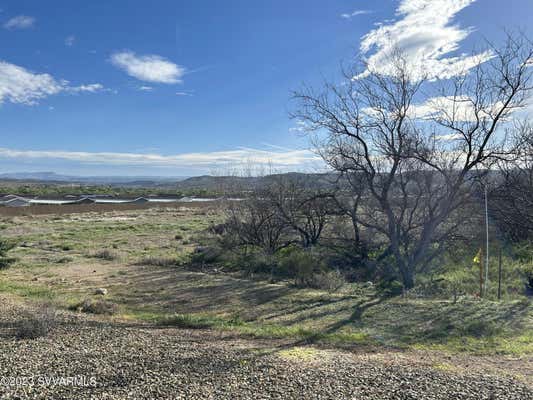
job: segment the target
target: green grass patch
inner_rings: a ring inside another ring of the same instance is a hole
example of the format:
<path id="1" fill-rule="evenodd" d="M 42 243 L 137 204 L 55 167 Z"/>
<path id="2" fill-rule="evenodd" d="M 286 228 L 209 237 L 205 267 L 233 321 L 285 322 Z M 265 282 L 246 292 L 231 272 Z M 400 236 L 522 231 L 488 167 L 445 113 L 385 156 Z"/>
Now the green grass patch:
<path id="1" fill-rule="evenodd" d="M 150 315 L 151 320 L 162 326 L 172 326 L 187 329 L 216 329 L 229 330 L 243 335 L 257 338 L 294 339 L 304 340 L 310 342 L 325 342 L 335 344 L 363 344 L 367 345 L 376 344 L 374 340 L 366 334 L 362 332 L 338 333 L 326 333 L 296 325 L 290 326 L 284 326 L 273 324 L 265 324 L 246 322 L 238 317 L 226 318 L 205 314 L 174 314 L 169 316 L 158 316 Z"/>
<path id="2" fill-rule="evenodd" d="M 317 358 L 320 352 L 316 349 L 307 347 L 295 347 L 288 349 L 279 351 L 278 354 L 280 357 L 292 360 L 301 360 L 306 361 L 312 359 Z"/>
<path id="3" fill-rule="evenodd" d="M 326 342 L 333 345 L 366 344 L 406 348 L 420 348 L 459 352 L 529 356 L 533 355 L 533 307 L 531 301 L 489 301 L 463 297 L 454 303 L 444 296 L 431 299 L 403 298 L 378 298 L 374 286 L 348 283 L 335 293 L 312 289 L 296 289 L 288 282 L 268 283 L 266 279 L 248 279 L 237 271 L 229 273 L 232 261 L 217 274 L 203 273 L 185 268 L 195 243 L 201 243 L 202 232 L 212 221 L 210 216 L 196 215 L 196 211 L 151 209 L 131 212 L 92 213 L 57 217 L 21 217 L 5 229 L 5 237 L 16 238 L 22 245 L 11 252 L 18 260 L 10 269 L 0 272 L 0 291 L 34 300 L 46 300 L 61 307 L 76 304 L 91 294 L 94 287 L 104 287 L 110 290 L 110 299 L 119 304 L 122 317 L 168 326 L 228 330 L 248 337 L 291 339 L 313 342 Z M 42 281 L 45 277 L 51 282 L 48 287 Z M 509 275 L 504 282 L 509 283 L 514 278 Z M 72 274 L 64 273 L 71 268 L 75 270 Z M 76 270 L 81 271 L 80 278 L 76 277 Z M 101 257 L 87 257 L 97 254 Z"/>
<path id="4" fill-rule="evenodd" d="M 6 293 L 21 297 L 33 299 L 44 300 L 52 300 L 57 297 L 55 292 L 49 288 L 41 285 L 34 285 L 24 284 L 17 282 L 12 282 L 4 280 L 0 280 L 0 292 Z"/>

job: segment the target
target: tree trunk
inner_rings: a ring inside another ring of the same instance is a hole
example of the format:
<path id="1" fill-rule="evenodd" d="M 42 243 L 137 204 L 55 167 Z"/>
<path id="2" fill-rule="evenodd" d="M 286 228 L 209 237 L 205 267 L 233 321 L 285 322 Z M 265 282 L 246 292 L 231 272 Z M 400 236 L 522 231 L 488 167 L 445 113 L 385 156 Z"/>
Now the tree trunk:
<path id="1" fill-rule="evenodd" d="M 413 269 L 408 266 L 404 265 L 402 269 L 401 270 L 402 284 L 403 282 L 404 289 L 408 290 L 413 288 L 414 286 L 414 275 L 412 270 Z"/>

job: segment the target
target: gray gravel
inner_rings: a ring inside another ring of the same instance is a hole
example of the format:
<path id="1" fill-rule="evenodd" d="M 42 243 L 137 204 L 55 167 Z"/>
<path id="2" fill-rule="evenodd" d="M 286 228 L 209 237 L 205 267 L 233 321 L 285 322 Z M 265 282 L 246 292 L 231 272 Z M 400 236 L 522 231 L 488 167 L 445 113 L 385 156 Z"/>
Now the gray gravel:
<path id="1" fill-rule="evenodd" d="M 272 399 L 506 399 L 533 399 L 532 388 L 523 382 L 503 377 L 487 376 L 478 373 L 466 374 L 450 373 L 404 362 L 382 361 L 333 350 L 320 350 L 311 359 L 282 356 L 275 342 L 243 340 L 226 333 L 160 328 L 65 315 L 61 317 L 61 323 L 48 337 L 31 340 L 18 340 L 13 338 L 9 325 L 21 314 L 16 306 L 4 304 L 0 312 L 0 389 L 0 399 Z M 77 382 L 47 382 L 43 380 L 62 378 L 77 378 Z M 21 385 L 10 386 L 9 378 L 28 379 Z"/>

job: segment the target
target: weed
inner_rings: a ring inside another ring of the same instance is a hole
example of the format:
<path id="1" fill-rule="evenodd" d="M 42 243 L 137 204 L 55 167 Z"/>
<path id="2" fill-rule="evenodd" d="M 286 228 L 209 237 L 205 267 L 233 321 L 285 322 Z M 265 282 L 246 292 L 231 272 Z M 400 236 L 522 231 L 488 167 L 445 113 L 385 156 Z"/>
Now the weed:
<path id="1" fill-rule="evenodd" d="M 57 320 L 55 311 L 48 307 L 46 307 L 37 311 L 27 312 L 21 316 L 15 327 L 15 336 L 20 339 L 34 339 L 47 336 L 57 326 Z"/>
<path id="2" fill-rule="evenodd" d="M 114 261 L 120 259 L 119 254 L 111 250 L 107 249 L 102 249 L 92 254 L 93 257 L 102 259 L 108 261 Z"/>
<path id="3" fill-rule="evenodd" d="M 75 311 L 100 315 L 115 315 L 118 311 L 118 305 L 112 302 L 105 300 L 97 299 L 99 300 L 87 299 L 80 303 L 70 306 L 69 309 Z"/>
<path id="4" fill-rule="evenodd" d="M 165 267 L 176 266 L 177 264 L 177 258 L 156 256 L 146 256 L 148 257 L 144 257 L 136 263 L 137 265 L 160 266 Z"/>

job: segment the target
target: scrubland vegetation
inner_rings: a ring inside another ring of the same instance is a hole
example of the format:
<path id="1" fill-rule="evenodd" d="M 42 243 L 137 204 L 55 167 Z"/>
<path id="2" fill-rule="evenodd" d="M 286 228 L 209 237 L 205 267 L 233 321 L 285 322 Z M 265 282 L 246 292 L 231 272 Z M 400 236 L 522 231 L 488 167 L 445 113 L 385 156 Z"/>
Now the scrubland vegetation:
<path id="1" fill-rule="evenodd" d="M 521 270 L 529 264 L 509 255 L 503 258 L 502 300 L 497 302 L 495 288 L 483 299 L 477 297 L 479 268 L 471 263 L 474 254 L 456 255 L 459 261 L 449 260 L 431 275 L 423 276 L 415 288 L 405 292 L 399 282 L 384 281 L 368 272 L 363 264 L 353 263 L 336 252 L 319 245 L 307 250 L 292 244 L 275 254 L 265 254 L 260 247 L 234 248 L 223 245 L 226 236 L 215 233 L 224 219 L 218 207 L 207 205 L 200 209 L 173 208 L 72 215 L 68 216 L 29 216 L 5 221 L 4 237 L 19 244 L 8 253 L 16 260 L 10 267 L 0 271 L 0 291 L 39 303 L 44 301 L 62 309 L 143 321 L 165 326 L 218 329 L 256 338 L 281 338 L 339 346 L 390 346 L 398 348 L 430 348 L 486 354 L 505 354 L 526 357 L 532 352 L 533 309 L 524 293 L 525 277 Z M 462 278 L 458 278 L 451 265 L 461 265 Z M 493 264 L 490 273 L 491 280 L 497 276 L 497 264 Z M 104 296 L 95 292 L 104 287 L 108 293 Z"/>
<path id="2" fill-rule="evenodd" d="M 327 85 L 321 93 L 308 88 L 294 95 L 299 107 L 294 114 L 314 136 L 317 151 L 331 170 L 328 174 L 272 174 L 256 180 L 220 180 L 216 193 L 238 194 L 240 198 L 194 207 L 178 206 L 60 215 L 28 215 L 3 218 L 0 248 L 0 295 L 54 308 L 93 321 L 110 323 L 109 331 L 121 330 L 143 351 L 155 340 L 151 328 L 172 333 L 160 340 L 176 347 L 175 329 L 209 329 L 224 337 L 267 341 L 261 352 L 284 346 L 278 357 L 303 360 L 318 349 L 300 349 L 311 344 L 319 348 L 344 348 L 354 351 L 429 353 L 438 355 L 438 362 L 425 366 L 445 388 L 453 372 L 445 357 L 493 357 L 512 370 L 512 379 L 489 393 L 527 393 L 531 387 L 533 344 L 533 208 L 530 203 L 533 196 L 533 127 L 527 120 L 510 122 L 512 113 L 524 106 L 532 89 L 531 48 L 527 39 L 510 37 L 501 49 L 493 48 L 494 59 L 478 66 L 475 73 L 462 75 L 438 88 L 441 100 L 421 123 L 411 109 L 430 80 L 414 79 L 400 54 L 394 54 L 395 74 L 384 75 L 371 71 L 355 80 L 356 71 L 347 71 L 343 85 Z M 20 316 L 13 336 L 25 340 L 53 337 L 57 315 L 45 312 Z M 239 371 L 252 361 L 230 359 L 232 367 Z M 165 350 L 148 355 L 152 364 Z M 107 340 L 119 340 L 115 332 Z"/>

